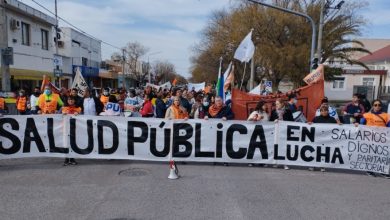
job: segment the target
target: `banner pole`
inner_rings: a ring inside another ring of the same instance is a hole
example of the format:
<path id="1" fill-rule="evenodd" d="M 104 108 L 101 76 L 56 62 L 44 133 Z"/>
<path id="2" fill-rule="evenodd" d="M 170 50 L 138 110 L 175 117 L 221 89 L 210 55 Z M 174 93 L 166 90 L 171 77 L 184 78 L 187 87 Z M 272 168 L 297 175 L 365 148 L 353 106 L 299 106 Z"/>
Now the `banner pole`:
<path id="1" fill-rule="evenodd" d="M 245 77 L 246 69 L 246 63 L 247 65 L 246 61 L 244 67 L 244 72 L 241 83 L 240 87 L 240 91 L 241 91 L 243 83 Z"/>

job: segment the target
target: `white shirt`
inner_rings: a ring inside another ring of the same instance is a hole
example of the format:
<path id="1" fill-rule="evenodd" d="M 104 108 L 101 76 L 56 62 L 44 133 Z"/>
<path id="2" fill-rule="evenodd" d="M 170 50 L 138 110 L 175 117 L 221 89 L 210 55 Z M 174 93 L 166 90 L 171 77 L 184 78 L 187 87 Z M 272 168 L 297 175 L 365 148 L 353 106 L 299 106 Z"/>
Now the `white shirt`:
<path id="1" fill-rule="evenodd" d="M 38 101 L 38 99 L 39 97 L 34 96 L 36 95 L 32 95 L 30 96 L 31 110 L 36 110 L 36 105 Z"/>
<path id="2" fill-rule="evenodd" d="M 83 103 L 84 111 L 84 115 L 91 115 L 95 116 L 96 114 L 96 108 L 95 103 L 93 98 L 85 98 Z"/>

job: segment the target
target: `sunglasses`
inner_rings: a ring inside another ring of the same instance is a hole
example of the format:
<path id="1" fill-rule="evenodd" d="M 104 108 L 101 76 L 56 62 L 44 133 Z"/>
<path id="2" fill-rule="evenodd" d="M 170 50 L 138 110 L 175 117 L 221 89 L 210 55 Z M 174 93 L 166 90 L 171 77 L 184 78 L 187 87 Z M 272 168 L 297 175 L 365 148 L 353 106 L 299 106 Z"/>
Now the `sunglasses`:
<path id="1" fill-rule="evenodd" d="M 377 107 L 381 107 L 381 104 L 375 104 L 372 106 Z"/>

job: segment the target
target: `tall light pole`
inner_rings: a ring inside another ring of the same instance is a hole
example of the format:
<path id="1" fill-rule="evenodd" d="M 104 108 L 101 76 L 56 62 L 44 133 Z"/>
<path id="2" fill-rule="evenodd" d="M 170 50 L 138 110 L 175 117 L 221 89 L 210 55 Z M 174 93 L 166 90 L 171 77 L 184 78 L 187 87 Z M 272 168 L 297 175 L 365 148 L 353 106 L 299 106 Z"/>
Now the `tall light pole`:
<path id="1" fill-rule="evenodd" d="M 322 42 L 323 30 L 324 22 L 325 10 L 329 9 L 333 9 L 340 10 L 340 9 L 345 2 L 343 0 L 338 3 L 335 7 L 331 7 L 327 4 L 327 0 L 321 0 L 321 4 L 320 19 L 318 35 L 317 50 L 317 57 L 319 62 L 321 62 L 322 56 Z"/>
<path id="2" fill-rule="evenodd" d="M 312 34 L 310 60 L 310 72 L 313 61 L 315 48 L 316 32 L 316 26 L 312 18 L 306 14 L 298 12 L 284 8 L 269 4 L 264 3 L 260 1 L 252 0 L 247 0 L 249 1 L 258 4 L 268 7 L 278 10 L 284 11 L 284 12 L 293 14 L 299 16 L 303 17 L 309 20 L 311 24 L 312 28 Z"/>

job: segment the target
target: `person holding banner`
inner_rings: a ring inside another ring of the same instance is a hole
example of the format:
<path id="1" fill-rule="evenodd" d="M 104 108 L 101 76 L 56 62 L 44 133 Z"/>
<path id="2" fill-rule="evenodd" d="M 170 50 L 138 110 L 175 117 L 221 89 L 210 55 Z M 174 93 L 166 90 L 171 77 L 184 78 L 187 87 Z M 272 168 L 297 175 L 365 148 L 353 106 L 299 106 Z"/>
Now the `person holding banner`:
<path id="1" fill-rule="evenodd" d="M 136 93 L 134 89 L 130 89 L 128 93 L 128 97 L 125 99 L 124 104 L 124 113 L 125 117 L 141 117 L 138 110 L 139 110 L 142 105 L 142 99 L 140 99 L 137 95 L 136 97 Z"/>
<path id="2" fill-rule="evenodd" d="M 165 116 L 166 119 L 188 119 L 188 113 L 186 109 L 182 106 L 180 101 L 180 97 L 176 96 L 173 100 L 173 104 L 167 109 Z"/>
<path id="3" fill-rule="evenodd" d="M 110 94 L 109 99 L 105 107 L 103 112 L 100 113 L 100 115 L 105 116 L 120 116 L 121 114 L 121 110 L 115 95 L 111 95 Z"/>
<path id="4" fill-rule="evenodd" d="M 58 94 L 52 93 L 52 91 L 50 85 L 45 85 L 44 89 L 44 93 L 39 96 L 37 104 L 38 108 L 38 114 L 55 114 L 58 109 L 64 105 L 62 100 L 61 99 Z"/>
<path id="5" fill-rule="evenodd" d="M 349 103 L 342 109 L 344 122 L 346 124 L 350 124 L 359 123 L 362 116 L 365 112 L 364 106 L 360 104 L 359 98 L 359 94 L 355 93 L 352 98 L 352 102 Z"/>
<path id="6" fill-rule="evenodd" d="M 197 95 L 195 104 L 192 107 L 191 114 L 191 118 L 198 119 L 204 119 L 204 118 L 207 114 L 209 106 L 209 103 L 207 97 L 203 98 L 203 96 L 199 94 L 200 95 Z"/>
<path id="7" fill-rule="evenodd" d="M 329 106 L 326 104 L 322 104 L 320 108 L 320 115 L 315 117 L 312 121 L 313 122 L 308 122 L 308 124 L 317 123 L 329 123 L 340 124 L 334 117 L 330 116 L 329 111 Z M 315 170 L 314 167 L 309 167 L 310 172 Z M 325 168 L 322 167 L 320 168 L 321 172 L 325 172 Z"/>
<path id="8" fill-rule="evenodd" d="M 222 98 L 220 96 L 216 96 L 215 99 L 215 103 L 209 107 L 208 115 L 206 116 L 205 117 L 206 120 L 210 118 L 218 118 L 224 120 L 230 120 L 234 119 L 234 114 L 229 106 L 223 104 Z"/>
<path id="9" fill-rule="evenodd" d="M 76 106 L 76 101 L 74 96 L 69 96 L 67 100 L 67 105 L 62 108 L 62 114 L 65 115 L 69 114 L 76 115 L 80 114 L 81 112 L 81 107 Z M 64 164 L 63 164 L 64 166 L 73 165 L 77 165 L 77 163 L 74 158 L 65 158 Z"/>
<path id="10" fill-rule="evenodd" d="M 275 100 L 275 107 L 276 107 L 271 113 L 270 121 L 275 121 L 279 120 L 284 121 L 294 121 L 293 115 L 290 109 L 288 108 L 286 108 L 285 104 L 282 99 L 279 98 Z"/>
<path id="11" fill-rule="evenodd" d="M 27 112 L 28 108 L 30 105 L 29 99 L 26 94 L 24 90 L 20 90 L 19 93 L 19 95 L 16 100 L 16 108 L 17 110 L 19 115 L 25 115 L 29 112 Z"/>
<path id="12" fill-rule="evenodd" d="M 76 106 L 81 108 L 82 104 L 82 98 L 78 95 L 79 91 L 77 88 L 72 88 L 70 93 L 69 97 L 73 97 L 75 101 L 75 104 Z"/>
<path id="13" fill-rule="evenodd" d="M 98 115 L 102 112 L 104 107 L 100 100 L 95 96 L 93 95 L 92 90 L 88 89 L 87 88 L 84 92 L 84 97 L 82 101 L 82 111 L 83 115 L 89 115 L 94 116 Z"/>
<path id="14" fill-rule="evenodd" d="M 382 111 L 382 106 L 383 104 L 381 100 L 377 99 L 373 101 L 371 111 L 363 114 L 363 116 L 360 121 L 360 124 L 369 126 L 386 127 L 390 127 L 390 119 L 388 114 Z M 368 175 L 376 177 L 374 176 L 376 175 L 372 172 L 367 172 Z M 388 174 L 383 176 L 386 177 L 384 178 L 390 179 L 390 175 Z M 355 123 L 355 126 L 358 126 L 358 123 Z"/>
<path id="15" fill-rule="evenodd" d="M 335 108 L 334 108 L 329 105 L 328 99 L 329 98 L 325 97 L 321 100 L 321 105 L 319 109 L 316 110 L 315 116 L 319 116 L 321 115 L 320 108 L 323 106 L 327 106 L 328 108 L 328 112 L 329 116 L 333 117 L 337 122 L 339 124 L 341 124 L 338 114 Z"/>
<path id="16" fill-rule="evenodd" d="M 270 121 L 274 121 L 276 122 L 280 120 L 283 121 L 294 121 L 293 115 L 290 109 L 285 106 L 285 104 L 281 98 L 279 98 L 275 100 L 275 107 L 276 107 L 271 113 Z M 289 170 L 290 169 L 287 165 L 283 165 L 285 170 Z M 277 168 L 277 165 L 274 165 L 275 168 Z"/>
<path id="17" fill-rule="evenodd" d="M 152 102 L 153 95 L 150 93 L 144 95 L 144 101 L 142 107 L 139 112 L 140 113 L 142 117 L 154 117 L 154 111 L 153 107 Z"/>
<path id="18" fill-rule="evenodd" d="M 269 121 L 269 116 L 267 112 L 267 107 L 264 101 L 259 101 L 256 106 L 255 110 L 251 113 L 247 120 L 250 121 Z"/>
<path id="19" fill-rule="evenodd" d="M 36 115 L 38 111 L 37 108 L 37 102 L 40 95 L 40 86 L 39 88 L 38 86 L 34 88 L 34 92 L 33 93 L 30 97 L 31 113 L 31 114 Z"/>
<path id="20" fill-rule="evenodd" d="M 6 114 L 8 109 L 6 105 L 5 98 L 1 96 L 0 97 L 0 116 Z"/>
<path id="21" fill-rule="evenodd" d="M 76 115 L 80 114 L 82 109 L 76 105 L 76 101 L 75 97 L 71 96 L 67 98 L 67 105 L 63 107 L 62 108 L 62 114 L 66 115 L 67 114 L 71 114 Z"/>
<path id="22" fill-rule="evenodd" d="M 157 94 L 156 100 L 155 103 L 155 117 L 158 118 L 164 118 L 166 113 L 166 105 L 163 100 L 163 93 L 161 89 Z"/>
<path id="23" fill-rule="evenodd" d="M 103 93 L 100 98 L 100 100 L 103 104 L 104 108 L 105 108 L 109 100 L 110 93 L 109 92 L 110 89 L 107 87 L 105 89 L 104 87 Z"/>

